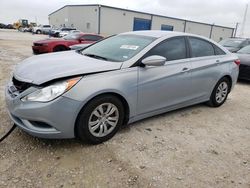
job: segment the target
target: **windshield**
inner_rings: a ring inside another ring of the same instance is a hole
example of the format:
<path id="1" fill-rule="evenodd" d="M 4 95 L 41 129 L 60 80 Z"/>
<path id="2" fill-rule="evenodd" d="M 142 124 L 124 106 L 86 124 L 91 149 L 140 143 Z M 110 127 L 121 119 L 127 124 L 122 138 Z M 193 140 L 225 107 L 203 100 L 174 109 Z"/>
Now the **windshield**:
<path id="1" fill-rule="evenodd" d="M 223 41 L 219 42 L 222 46 L 227 47 L 236 47 L 236 48 L 240 47 L 240 46 L 244 40 L 238 39 L 224 39 L 226 40 L 221 40 Z"/>
<path id="2" fill-rule="evenodd" d="M 63 39 L 68 40 L 78 40 L 82 35 L 78 33 L 74 34 L 71 34 L 64 37 L 63 38 Z"/>
<path id="3" fill-rule="evenodd" d="M 250 45 L 248 46 L 247 46 L 238 51 L 237 53 L 246 54 L 250 54 Z"/>
<path id="4" fill-rule="evenodd" d="M 152 37 L 133 35 L 118 35 L 106 39 L 99 42 L 81 51 L 82 54 L 91 57 L 106 60 L 118 62 L 123 62 L 130 59 L 137 54 L 148 45 L 153 42 L 156 38 Z"/>

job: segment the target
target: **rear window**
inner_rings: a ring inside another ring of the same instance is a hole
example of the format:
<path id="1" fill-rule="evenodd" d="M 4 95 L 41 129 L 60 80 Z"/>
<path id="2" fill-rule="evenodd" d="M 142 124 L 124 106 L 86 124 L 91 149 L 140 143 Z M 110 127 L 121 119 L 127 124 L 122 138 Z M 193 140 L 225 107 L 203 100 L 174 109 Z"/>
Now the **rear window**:
<path id="1" fill-rule="evenodd" d="M 236 47 L 237 48 L 241 46 L 241 44 L 245 41 L 241 39 L 225 39 L 223 40 L 220 42 L 219 42 L 222 46 L 227 47 Z"/>
<path id="2" fill-rule="evenodd" d="M 189 37 L 190 44 L 192 53 L 192 57 L 198 57 L 211 56 L 215 55 L 215 51 L 213 45 L 207 41 L 200 39 L 192 37 Z"/>
<path id="3" fill-rule="evenodd" d="M 103 37 L 95 35 L 84 35 L 82 38 L 88 41 L 97 41 L 103 38 Z"/>
<path id="4" fill-rule="evenodd" d="M 220 48 L 215 45 L 214 46 L 215 54 L 218 55 L 225 55 L 226 53 Z"/>

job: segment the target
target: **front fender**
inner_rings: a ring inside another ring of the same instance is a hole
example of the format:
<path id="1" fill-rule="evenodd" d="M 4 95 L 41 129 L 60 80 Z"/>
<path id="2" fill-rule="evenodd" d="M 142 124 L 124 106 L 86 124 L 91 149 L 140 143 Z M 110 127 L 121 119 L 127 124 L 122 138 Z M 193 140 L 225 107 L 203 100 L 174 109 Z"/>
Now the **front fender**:
<path id="1" fill-rule="evenodd" d="M 111 93 L 117 94 L 124 98 L 128 104 L 130 113 L 129 116 L 132 117 L 136 115 L 137 97 L 137 66 L 132 68 L 124 69 L 113 71 L 100 73 L 84 76 L 71 90 L 64 94 L 64 96 L 81 102 L 81 106 L 79 108 L 79 112 L 86 104 L 88 102 L 95 97 L 102 94 Z"/>

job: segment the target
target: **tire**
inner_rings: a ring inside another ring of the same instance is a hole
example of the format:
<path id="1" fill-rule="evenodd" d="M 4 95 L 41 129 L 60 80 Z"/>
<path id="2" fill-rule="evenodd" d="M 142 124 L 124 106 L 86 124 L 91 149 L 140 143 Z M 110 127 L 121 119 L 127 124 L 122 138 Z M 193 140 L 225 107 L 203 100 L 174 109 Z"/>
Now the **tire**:
<path id="1" fill-rule="evenodd" d="M 37 30 L 36 33 L 37 34 L 41 34 L 41 30 Z"/>
<path id="2" fill-rule="evenodd" d="M 82 110 L 78 116 L 75 129 L 76 136 L 81 140 L 88 143 L 93 144 L 98 144 L 108 140 L 112 138 L 123 124 L 124 116 L 124 107 L 121 101 L 116 97 L 112 95 L 102 95 L 90 101 Z M 102 114 L 100 110 L 100 108 L 104 109 Z"/>
<path id="3" fill-rule="evenodd" d="M 212 93 L 210 97 L 210 100 L 208 101 L 208 105 L 212 107 L 219 107 L 224 104 L 227 99 L 229 93 L 231 88 L 231 83 L 229 79 L 225 77 L 221 78 L 223 79 L 220 79 L 214 88 Z"/>
<path id="4" fill-rule="evenodd" d="M 53 52 L 55 52 L 66 51 L 68 49 L 64 46 L 60 45 L 59 46 L 55 46 L 53 50 Z"/>

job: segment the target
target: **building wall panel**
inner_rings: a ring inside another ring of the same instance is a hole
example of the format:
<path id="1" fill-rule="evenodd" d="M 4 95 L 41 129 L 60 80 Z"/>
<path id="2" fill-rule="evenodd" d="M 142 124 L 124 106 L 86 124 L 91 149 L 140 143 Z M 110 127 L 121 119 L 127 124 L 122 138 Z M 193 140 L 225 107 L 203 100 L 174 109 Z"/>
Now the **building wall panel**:
<path id="1" fill-rule="evenodd" d="M 101 29 L 101 33 L 105 35 L 116 34 L 117 34 L 122 32 L 133 31 L 134 22 L 134 18 L 138 18 L 147 19 L 151 20 L 151 15 L 147 14 L 143 14 L 129 11 L 123 11 L 118 9 L 114 9 L 105 7 L 102 7 L 101 10 L 101 25 L 100 23 Z"/>
<path id="2" fill-rule="evenodd" d="M 233 30 L 234 29 L 220 27 L 218 26 L 213 26 L 212 34 L 211 37 L 214 41 L 218 42 L 224 39 L 232 36 Z"/>
<path id="3" fill-rule="evenodd" d="M 211 25 L 207 25 L 199 23 L 191 22 L 187 21 L 186 25 L 186 29 L 185 31 L 186 33 L 190 33 L 204 36 L 208 38 L 210 37 Z"/>
<path id="4" fill-rule="evenodd" d="M 69 21 L 68 25 L 76 28 L 84 32 L 89 33 L 98 33 L 98 6 L 85 6 L 87 7 L 81 6 L 77 6 L 75 7 L 70 7 L 69 10 Z"/>
<path id="5" fill-rule="evenodd" d="M 62 24 L 67 24 L 68 14 L 69 7 L 65 7 L 63 8 L 49 16 L 49 24 L 55 27 L 60 27 L 64 25 Z"/>
<path id="6" fill-rule="evenodd" d="M 180 20 L 168 18 L 166 18 L 158 16 L 153 16 L 152 26 L 152 30 L 161 30 L 161 26 L 162 24 L 166 25 L 170 25 L 173 26 L 173 30 L 176 31 L 183 32 L 184 30 L 184 26 L 185 22 L 184 20 Z"/>

